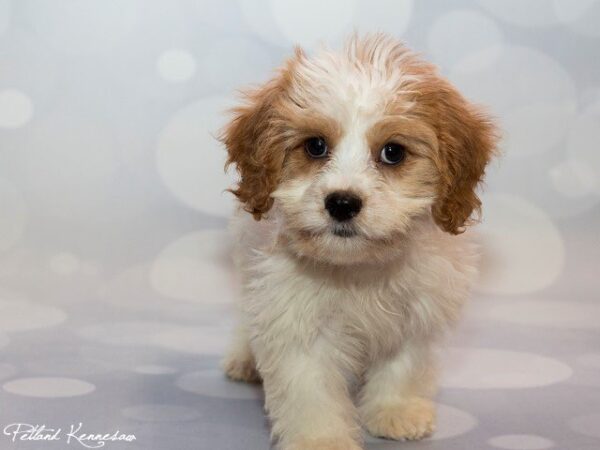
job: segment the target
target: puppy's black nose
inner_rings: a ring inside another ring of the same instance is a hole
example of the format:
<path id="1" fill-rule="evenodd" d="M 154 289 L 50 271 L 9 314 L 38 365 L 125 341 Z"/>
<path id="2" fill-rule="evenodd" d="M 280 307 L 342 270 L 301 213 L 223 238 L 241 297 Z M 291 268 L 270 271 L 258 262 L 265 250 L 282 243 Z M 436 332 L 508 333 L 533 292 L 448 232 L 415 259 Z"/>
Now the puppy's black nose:
<path id="1" fill-rule="evenodd" d="M 358 214 L 362 207 L 362 202 L 359 197 L 351 193 L 342 191 L 330 193 L 325 199 L 325 206 L 331 217 L 337 221 L 341 222 L 350 220 Z"/>

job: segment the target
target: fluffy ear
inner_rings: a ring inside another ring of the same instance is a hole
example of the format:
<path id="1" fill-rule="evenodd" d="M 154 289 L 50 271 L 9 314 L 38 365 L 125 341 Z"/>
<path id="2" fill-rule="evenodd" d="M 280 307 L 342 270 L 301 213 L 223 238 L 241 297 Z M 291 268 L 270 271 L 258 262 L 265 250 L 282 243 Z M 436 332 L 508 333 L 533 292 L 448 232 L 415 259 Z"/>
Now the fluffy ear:
<path id="1" fill-rule="evenodd" d="M 237 188 L 230 190 L 244 206 L 245 210 L 253 214 L 254 218 L 258 220 L 271 208 L 273 201 L 270 195 L 278 185 L 284 158 L 284 153 L 277 144 L 277 133 L 275 124 L 277 120 L 274 104 L 283 90 L 281 78 L 275 78 L 257 90 L 244 93 L 246 103 L 232 110 L 233 117 L 226 127 L 221 132 L 220 139 L 226 146 L 228 153 L 226 168 L 233 163 L 238 171 L 240 178 Z"/>
<path id="2" fill-rule="evenodd" d="M 489 117 L 477 108 L 469 103 L 451 86 L 444 81 L 437 100 L 439 153 L 436 163 L 441 176 L 438 197 L 432 208 L 433 217 L 437 224 L 446 231 L 453 234 L 463 233 L 466 225 L 471 224 L 471 214 L 480 212 L 481 202 L 476 192 L 477 185 L 483 177 L 486 166 L 495 152 L 497 140 L 496 128 Z"/>

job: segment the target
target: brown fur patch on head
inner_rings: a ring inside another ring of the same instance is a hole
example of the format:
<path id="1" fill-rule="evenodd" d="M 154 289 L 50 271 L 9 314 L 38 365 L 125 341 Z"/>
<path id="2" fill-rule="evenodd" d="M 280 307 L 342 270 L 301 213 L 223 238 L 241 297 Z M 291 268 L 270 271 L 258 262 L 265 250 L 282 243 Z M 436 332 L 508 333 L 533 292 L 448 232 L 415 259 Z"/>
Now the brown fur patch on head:
<path id="1" fill-rule="evenodd" d="M 439 149 L 435 161 L 440 174 L 437 199 L 432 208 L 433 218 L 440 227 L 453 234 L 462 233 L 467 225 L 471 224 L 473 213 L 479 214 L 481 203 L 476 191 L 477 187 L 484 175 L 486 167 L 495 152 L 498 138 L 497 131 L 491 119 L 481 110 L 467 101 L 446 80 L 437 77 L 429 82 L 433 91 L 422 100 L 434 119 L 434 125 L 438 134 Z"/>
<path id="2" fill-rule="evenodd" d="M 284 163 L 290 155 L 294 167 L 302 172 L 302 167 L 306 167 L 306 172 L 312 170 L 312 166 L 304 154 L 294 156 L 294 151 L 303 148 L 304 141 L 311 137 L 324 137 L 330 145 L 334 145 L 341 134 L 338 123 L 312 109 L 310 105 L 300 104 L 297 98 L 292 96 L 290 87 L 295 81 L 294 67 L 306 58 L 301 49 L 297 48 L 295 54 L 271 80 L 257 89 L 243 93 L 245 104 L 231 110 L 233 117 L 220 134 L 220 139 L 226 146 L 228 153 L 226 168 L 234 163 L 240 177 L 237 188 L 230 190 L 258 221 L 271 208 L 274 200 L 271 195 L 281 180 Z"/>
<path id="3" fill-rule="evenodd" d="M 271 208 L 273 201 L 270 197 L 271 192 L 275 189 L 278 183 L 285 153 L 281 148 L 281 136 L 276 127 L 277 117 L 274 105 L 283 93 L 286 79 L 283 73 L 273 79 L 259 89 L 245 93 L 246 104 L 232 110 L 233 118 L 221 133 L 220 139 L 226 146 L 228 153 L 226 168 L 233 163 L 240 175 L 240 180 L 237 188 L 230 190 L 257 220 Z"/>

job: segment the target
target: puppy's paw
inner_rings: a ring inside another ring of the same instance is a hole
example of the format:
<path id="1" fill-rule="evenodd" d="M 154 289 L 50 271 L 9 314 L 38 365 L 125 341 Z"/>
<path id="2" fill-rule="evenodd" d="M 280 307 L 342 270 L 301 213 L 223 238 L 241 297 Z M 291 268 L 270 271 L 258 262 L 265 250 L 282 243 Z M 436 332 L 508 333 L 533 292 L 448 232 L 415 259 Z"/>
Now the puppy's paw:
<path id="1" fill-rule="evenodd" d="M 383 407 L 372 416 L 366 420 L 365 425 L 369 432 L 374 436 L 397 440 L 418 440 L 431 435 L 435 429 L 435 408 L 432 402 L 422 398 L 416 397 L 400 404 Z"/>
<path id="2" fill-rule="evenodd" d="M 282 448 L 282 450 L 362 450 L 362 448 L 354 441 L 345 437 L 340 438 L 303 439 L 302 439 Z"/>
<path id="3" fill-rule="evenodd" d="M 222 362 L 222 367 L 227 377 L 235 381 L 241 381 L 249 383 L 261 383 L 261 378 L 256 368 L 255 360 L 251 357 L 245 357 L 241 358 L 229 354 Z"/>

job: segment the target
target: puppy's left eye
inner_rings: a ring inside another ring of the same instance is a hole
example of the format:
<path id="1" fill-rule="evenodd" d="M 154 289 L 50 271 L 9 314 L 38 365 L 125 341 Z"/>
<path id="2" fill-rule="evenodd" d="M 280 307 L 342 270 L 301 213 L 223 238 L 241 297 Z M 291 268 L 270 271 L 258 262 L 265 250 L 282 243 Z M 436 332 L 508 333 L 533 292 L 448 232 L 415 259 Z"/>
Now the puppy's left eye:
<path id="1" fill-rule="evenodd" d="M 327 144 L 323 138 L 319 137 L 312 137 L 305 141 L 304 145 L 306 152 L 310 157 L 315 159 L 322 158 L 326 157 L 328 153 L 328 148 Z"/>
<path id="2" fill-rule="evenodd" d="M 398 164 L 404 160 L 406 156 L 406 149 L 403 145 L 391 142 L 385 144 L 380 153 L 380 161 L 388 165 L 394 165 Z"/>

